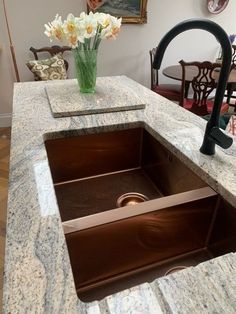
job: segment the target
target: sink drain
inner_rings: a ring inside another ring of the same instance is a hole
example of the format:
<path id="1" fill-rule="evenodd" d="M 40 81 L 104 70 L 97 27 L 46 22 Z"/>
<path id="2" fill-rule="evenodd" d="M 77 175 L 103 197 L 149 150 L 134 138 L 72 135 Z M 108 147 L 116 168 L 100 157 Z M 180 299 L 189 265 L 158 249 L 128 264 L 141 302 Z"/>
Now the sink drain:
<path id="1" fill-rule="evenodd" d="M 117 200 L 117 207 L 122 207 L 131 205 L 135 205 L 149 200 L 148 197 L 142 194 L 134 192 L 129 192 L 131 193 L 126 193 L 121 195 Z"/>

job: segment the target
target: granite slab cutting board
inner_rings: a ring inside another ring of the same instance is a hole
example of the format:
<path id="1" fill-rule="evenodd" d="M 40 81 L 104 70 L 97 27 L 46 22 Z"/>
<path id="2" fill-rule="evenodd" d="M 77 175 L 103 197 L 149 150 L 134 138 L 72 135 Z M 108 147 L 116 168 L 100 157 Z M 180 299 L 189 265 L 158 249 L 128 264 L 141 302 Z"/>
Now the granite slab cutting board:
<path id="1" fill-rule="evenodd" d="M 133 91 L 130 85 L 131 81 L 129 78 L 122 76 L 115 76 L 111 77 L 97 77 L 96 92 L 92 94 L 80 93 L 78 84 L 76 79 L 72 80 L 60 80 L 46 83 L 46 90 L 52 113 L 54 118 L 73 116 L 111 112 L 130 110 L 144 109 L 145 107 L 144 101 Z"/>

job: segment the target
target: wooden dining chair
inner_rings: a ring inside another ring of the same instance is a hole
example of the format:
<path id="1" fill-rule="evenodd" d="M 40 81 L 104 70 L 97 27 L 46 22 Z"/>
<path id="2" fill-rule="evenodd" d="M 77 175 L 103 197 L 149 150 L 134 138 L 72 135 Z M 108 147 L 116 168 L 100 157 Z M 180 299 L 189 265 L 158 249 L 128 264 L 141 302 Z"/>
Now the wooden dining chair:
<path id="1" fill-rule="evenodd" d="M 230 102 L 231 98 L 236 99 L 236 95 L 233 94 L 236 89 L 236 82 L 230 82 L 232 83 L 228 83 L 226 89 L 225 97 L 227 97 L 227 99 L 226 101 L 229 105 L 234 107 L 234 111 L 236 111 L 236 106 L 235 101 L 232 105 Z M 231 71 L 234 70 L 236 71 L 236 45 L 232 45 L 232 60 Z"/>
<path id="2" fill-rule="evenodd" d="M 45 80 L 45 76 L 50 76 L 52 71 L 54 71 L 53 75 L 64 78 L 67 78 L 67 73 L 69 65 L 67 59 L 66 61 L 63 55 L 64 51 L 71 51 L 71 48 L 67 46 L 63 46 L 53 45 L 55 46 L 38 48 L 30 47 L 29 51 L 30 50 L 33 54 L 35 59 L 35 61 L 30 61 L 26 64 L 33 73 L 34 75 L 34 79 L 37 81 L 41 80 Z M 34 68 L 39 65 L 40 69 L 42 66 L 42 64 L 47 67 L 47 68 L 46 72 L 45 70 L 38 71 L 38 68 Z M 51 57 L 51 59 L 46 59 L 42 60 L 41 58 L 46 56 L 44 55 Z M 60 59 L 58 60 L 53 60 L 55 59 Z M 50 63 L 51 60 L 52 66 Z M 40 60 L 39 56 L 41 56 Z M 55 67 L 55 63 L 56 61 L 56 65 Z M 43 73 L 41 76 L 41 72 Z M 57 70 L 56 68 L 57 65 Z"/>
<path id="3" fill-rule="evenodd" d="M 181 85 L 179 84 L 159 84 L 158 70 L 153 68 L 153 64 L 154 58 L 156 52 L 156 48 L 153 48 L 153 49 L 149 51 L 150 56 L 151 72 L 151 90 L 170 100 L 178 102 L 180 101 L 181 93 Z"/>
<path id="4" fill-rule="evenodd" d="M 180 62 L 182 69 L 182 79 L 181 98 L 180 105 L 186 109 L 189 110 L 197 115 L 201 116 L 205 116 L 211 113 L 213 108 L 214 100 L 210 99 L 211 93 L 216 89 L 217 83 L 214 77 L 214 70 L 219 67 L 219 63 L 212 63 L 208 61 L 200 62 L 186 62 L 182 60 Z M 185 97 L 185 84 L 186 68 L 190 66 L 192 67 L 194 66 L 197 70 L 197 74 L 195 75 L 190 83 L 190 87 L 192 88 L 193 92 L 193 98 L 190 99 Z M 221 114 L 227 113 L 230 106 L 226 103 L 223 103 L 221 107 Z"/>
<path id="5" fill-rule="evenodd" d="M 37 49 L 31 46 L 29 50 L 34 54 L 35 60 L 39 60 L 39 55 L 46 52 L 47 53 L 51 56 L 53 56 L 59 53 L 63 53 L 62 54 L 66 51 L 71 51 L 71 48 L 67 46 L 63 46 L 53 45 L 55 46 L 48 47 L 44 47 Z M 69 65 L 67 61 L 65 60 L 64 59 L 65 63 L 66 70 L 68 70 Z"/>

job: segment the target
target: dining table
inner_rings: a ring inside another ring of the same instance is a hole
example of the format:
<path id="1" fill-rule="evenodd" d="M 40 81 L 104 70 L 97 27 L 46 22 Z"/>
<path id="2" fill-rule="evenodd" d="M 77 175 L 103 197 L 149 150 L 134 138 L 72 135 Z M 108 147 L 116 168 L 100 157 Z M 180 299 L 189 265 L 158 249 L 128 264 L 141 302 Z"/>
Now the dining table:
<path id="1" fill-rule="evenodd" d="M 172 65 L 163 69 L 162 73 L 165 76 L 172 79 L 182 81 L 182 66 L 180 65 Z M 186 66 L 185 81 L 186 82 L 185 89 L 185 97 L 187 97 L 191 81 L 197 75 L 198 71 L 198 70 L 196 66 L 188 66 L 187 68 Z M 228 84 L 236 84 L 236 69 L 232 69 L 229 75 L 228 80 Z M 220 73 L 220 66 L 214 71 L 213 76 L 217 82 L 218 81 Z"/>
<path id="2" fill-rule="evenodd" d="M 163 69 L 162 73 L 167 77 L 177 80 L 182 80 L 182 69 L 181 65 L 171 65 L 173 66 L 169 66 Z M 193 77 L 197 75 L 198 71 L 196 66 L 189 66 L 187 67 L 186 68 L 186 74 L 185 79 L 187 82 L 191 82 L 193 78 Z M 236 83 L 236 69 L 232 69 L 229 75 L 228 82 L 229 83 Z M 217 82 L 219 77 L 220 71 L 220 66 L 218 71 L 218 69 L 214 71 L 213 76 L 216 80 Z"/>

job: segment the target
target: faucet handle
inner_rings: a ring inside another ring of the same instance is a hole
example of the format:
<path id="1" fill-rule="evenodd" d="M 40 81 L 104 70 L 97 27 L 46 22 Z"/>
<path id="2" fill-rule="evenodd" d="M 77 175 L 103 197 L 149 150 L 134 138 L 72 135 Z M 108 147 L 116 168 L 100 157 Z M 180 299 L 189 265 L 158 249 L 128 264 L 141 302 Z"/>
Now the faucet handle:
<path id="1" fill-rule="evenodd" d="M 209 135 L 214 142 L 219 146 L 225 149 L 229 148 L 232 144 L 233 143 L 233 139 L 232 138 L 221 131 L 220 128 L 215 126 L 216 127 L 212 127 L 212 128 Z"/>

